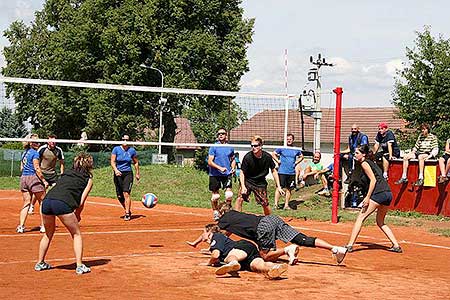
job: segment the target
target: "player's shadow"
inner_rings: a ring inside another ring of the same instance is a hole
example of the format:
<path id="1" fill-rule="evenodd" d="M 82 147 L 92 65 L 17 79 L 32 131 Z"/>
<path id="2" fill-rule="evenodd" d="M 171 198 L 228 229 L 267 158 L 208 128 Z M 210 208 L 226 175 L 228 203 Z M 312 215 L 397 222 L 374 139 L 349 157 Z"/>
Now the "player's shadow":
<path id="1" fill-rule="evenodd" d="M 304 200 L 290 200 L 288 204 L 291 209 L 296 210 L 297 210 L 299 205 L 305 202 Z"/>
<path id="2" fill-rule="evenodd" d="M 383 245 L 371 243 L 365 242 L 361 242 L 357 244 L 365 248 L 354 248 L 352 252 L 349 254 L 360 251 L 375 250 L 386 250 L 390 248 L 390 247 Z"/>
<path id="3" fill-rule="evenodd" d="M 146 218 L 146 217 L 145 215 L 137 214 L 132 214 L 131 216 L 131 220 L 142 218 Z M 123 216 L 119 217 L 122 219 L 125 217 Z"/>
<path id="4" fill-rule="evenodd" d="M 345 267 L 345 265 L 346 264 L 342 263 L 338 265 L 335 263 L 327 263 L 319 262 L 299 260 L 297 264 L 298 265 L 304 264 L 309 265 L 329 266 L 338 267 Z M 293 267 L 295 267 L 294 265 Z"/>
<path id="5" fill-rule="evenodd" d="M 109 259 L 97 259 L 93 260 L 83 260 L 83 263 L 89 267 L 93 267 L 108 264 L 111 260 Z M 56 266 L 53 268 L 57 269 L 72 270 L 76 269 L 76 263 L 72 263 L 63 265 Z"/>

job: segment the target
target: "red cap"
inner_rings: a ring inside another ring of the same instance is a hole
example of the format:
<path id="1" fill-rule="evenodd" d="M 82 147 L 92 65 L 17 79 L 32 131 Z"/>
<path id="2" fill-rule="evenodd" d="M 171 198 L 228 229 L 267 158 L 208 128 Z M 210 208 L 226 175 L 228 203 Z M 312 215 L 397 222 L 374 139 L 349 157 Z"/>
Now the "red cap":
<path id="1" fill-rule="evenodd" d="M 379 129 L 380 128 L 387 129 L 388 128 L 388 124 L 384 122 L 382 122 L 378 124 Z"/>

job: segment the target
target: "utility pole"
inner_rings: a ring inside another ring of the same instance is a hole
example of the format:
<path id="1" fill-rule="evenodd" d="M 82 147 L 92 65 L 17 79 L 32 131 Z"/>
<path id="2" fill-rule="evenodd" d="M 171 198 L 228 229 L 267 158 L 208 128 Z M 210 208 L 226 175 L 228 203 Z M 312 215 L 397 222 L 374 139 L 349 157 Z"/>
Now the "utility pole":
<path id="1" fill-rule="evenodd" d="M 328 66 L 332 68 L 333 64 L 327 63 L 325 58 L 322 58 L 321 54 L 319 53 L 316 60 L 314 62 L 313 56 L 310 56 L 310 61 L 315 67 L 309 69 L 308 74 L 308 81 L 316 81 L 316 86 L 314 94 L 315 94 L 315 102 L 314 109 L 306 112 L 314 119 L 314 134 L 313 151 L 320 150 L 320 144 L 321 120 L 322 116 L 321 107 L 321 93 L 320 68 L 323 66 Z"/>

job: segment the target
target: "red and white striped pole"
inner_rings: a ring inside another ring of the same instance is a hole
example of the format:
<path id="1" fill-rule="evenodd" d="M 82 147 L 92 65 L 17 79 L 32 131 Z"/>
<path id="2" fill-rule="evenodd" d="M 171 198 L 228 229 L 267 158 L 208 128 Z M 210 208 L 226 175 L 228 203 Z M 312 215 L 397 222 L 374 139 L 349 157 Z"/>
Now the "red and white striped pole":
<path id="1" fill-rule="evenodd" d="M 332 223 L 338 223 L 338 215 L 339 193 L 339 186 L 340 152 L 340 145 L 341 123 L 342 99 L 343 89 L 340 87 L 336 87 L 333 91 L 336 95 L 335 123 L 334 153 L 333 177 L 334 177 L 333 189 L 332 198 Z"/>

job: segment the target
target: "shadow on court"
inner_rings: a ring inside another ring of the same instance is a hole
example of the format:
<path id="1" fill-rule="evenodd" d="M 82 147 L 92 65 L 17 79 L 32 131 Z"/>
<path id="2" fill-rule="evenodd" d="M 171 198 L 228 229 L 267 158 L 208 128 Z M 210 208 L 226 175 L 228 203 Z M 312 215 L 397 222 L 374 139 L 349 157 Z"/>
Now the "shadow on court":
<path id="1" fill-rule="evenodd" d="M 373 243 L 365 242 L 358 242 L 360 243 L 356 243 L 356 245 L 364 247 L 365 248 L 353 248 L 353 249 L 352 253 L 360 251 L 373 250 L 386 250 L 390 248 L 390 245 L 389 247 L 387 246 Z"/>
<path id="2" fill-rule="evenodd" d="M 93 267 L 107 264 L 112 260 L 108 259 L 96 259 L 94 260 L 84 260 L 83 263 L 84 263 L 89 267 Z M 55 269 L 73 270 L 76 269 L 76 263 L 70 263 L 72 264 L 68 264 L 56 266 L 53 268 Z"/>

